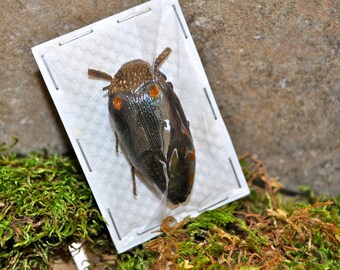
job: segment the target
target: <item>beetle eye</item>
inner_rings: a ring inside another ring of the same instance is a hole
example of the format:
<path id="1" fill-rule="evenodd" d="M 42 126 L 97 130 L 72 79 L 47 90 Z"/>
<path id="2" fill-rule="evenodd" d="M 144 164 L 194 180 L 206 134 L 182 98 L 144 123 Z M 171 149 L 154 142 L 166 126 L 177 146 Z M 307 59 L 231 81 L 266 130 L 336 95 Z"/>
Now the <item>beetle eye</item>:
<path id="1" fill-rule="evenodd" d="M 154 71 L 155 75 L 159 76 L 165 80 L 166 82 L 167 78 L 166 75 L 161 72 L 157 69 L 155 69 L 155 73 Z"/>

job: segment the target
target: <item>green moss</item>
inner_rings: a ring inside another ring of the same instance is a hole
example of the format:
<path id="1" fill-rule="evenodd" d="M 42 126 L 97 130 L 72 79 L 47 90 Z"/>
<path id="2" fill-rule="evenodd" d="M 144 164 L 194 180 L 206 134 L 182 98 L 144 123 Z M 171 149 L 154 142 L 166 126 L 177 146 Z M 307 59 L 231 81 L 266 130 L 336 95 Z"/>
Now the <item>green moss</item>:
<path id="1" fill-rule="evenodd" d="M 281 184 L 267 175 L 263 163 L 248 155 L 240 160 L 252 192 L 250 196 L 215 210 L 205 212 L 195 218 L 188 218 L 176 224 L 173 218 L 168 218 L 161 224 L 164 234 L 128 252 L 118 255 L 115 250 L 106 229 L 105 223 L 98 210 L 91 192 L 75 159 L 60 155 L 50 155 L 44 152 L 32 153 L 24 157 L 8 151 L 8 146 L 0 143 L 0 269 L 49 269 L 51 261 L 60 250 L 66 250 L 72 242 L 83 242 L 91 263 L 90 269 L 228 269 L 237 267 L 244 270 L 263 269 L 340 269 L 340 237 L 339 233 L 340 209 L 339 202 L 340 196 L 332 198 L 318 196 L 309 188 L 303 186 L 301 196 L 288 199 L 280 194 Z"/>
<path id="2" fill-rule="evenodd" d="M 128 253 L 120 255 L 118 259 L 119 261 L 118 265 L 118 269 L 125 270 L 135 269 L 138 270 L 148 270 L 156 254 L 147 250 L 140 249 L 139 247 L 136 247 L 132 253 Z"/>
<path id="3" fill-rule="evenodd" d="M 44 153 L 32 153 L 24 157 L 12 153 L 8 153 L 3 144 L 0 159 L 0 269 L 48 269 L 51 256 L 60 248 L 65 249 L 73 242 L 90 242 L 95 237 L 106 230 L 103 220 L 96 207 L 91 191 L 79 169 L 78 163 L 65 156 L 55 155 L 48 155 Z"/>

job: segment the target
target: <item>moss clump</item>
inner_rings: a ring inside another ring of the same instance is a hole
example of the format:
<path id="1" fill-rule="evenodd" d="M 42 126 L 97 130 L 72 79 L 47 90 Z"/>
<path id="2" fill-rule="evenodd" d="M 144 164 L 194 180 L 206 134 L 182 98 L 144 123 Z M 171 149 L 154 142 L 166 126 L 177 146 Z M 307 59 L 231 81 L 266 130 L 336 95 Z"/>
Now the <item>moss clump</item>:
<path id="1" fill-rule="evenodd" d="M 45 153 L 32 153 L 24 157 L 8 152 L 5 144 L 0 146 L 0 269 L 48 269 L 53 258 L 60 249 L 65 250 L 72 242 L 83 242 L 91 263 L 90 269 L 231 269 L 236 268 L 245 270 L 258 269 L 340 269 L 340 231 L 339 227 L 340 215 L 339 198 L 318 197 L 309 189 L 304 187 L 300 195 L 290 200 L 280 194 L 283 189 L 281 184 L 267 175 L 263 163 L 248 155 L 240 159 L 243 169 L 252 191 L 250 196 L 215 210 L 205 212 L 196 218 L 188 218 L 178 223 L 172 216 L 165 219 L 161 227 L 163 235 L 152 240 L 123 254 L 117 254 L 107 233 L 105 224 L 98 211 L 89 188 L 76 161 L 62 155 L 49 155 Z"/>
<path id="2" fill-rule="evenodd" d="M 59 249 L 66 250 L 69 244 L 76 242 L 81 242 L 85 244 L 94 240 L 94 238 L 106 229 L 102 218 L 96 207 L 91 191 L 79 169 L 78 163 L 65 156 L 55 155 L 48 155 L 44 153 L 32 153 L 24 157 L 9 152 L 3 143 L 0 147 L 2 151 L 0 158 L 0 269 L 49 269 L 50 259 Z"/>
<path id="3" fill-rule="evenodd" d="M 158 256 L 154 264 L 154 269 L 168 269 L 169 265 L 174 269 L 282 269 L 340 269 L 340 261 L 339 196 L 330 201 L 315 197 L 297 197 L 293 200 L 284 200 L 279 192 L 283 187 L 280 183 L 268 176 L 262 163 L 249 154 L 240 159 L 253 193 L 248 197 L 218 209 L 206 212 L 196 218 L 188 219 L 179 223 L 171 220 L 172 226 L 170 230 L 166 219 L 163 223 L 162 229 L 164 235 L 144 244 L 145 249 L 157 252 Z M 304 190 L 303 194 L 311 195 Z"/>

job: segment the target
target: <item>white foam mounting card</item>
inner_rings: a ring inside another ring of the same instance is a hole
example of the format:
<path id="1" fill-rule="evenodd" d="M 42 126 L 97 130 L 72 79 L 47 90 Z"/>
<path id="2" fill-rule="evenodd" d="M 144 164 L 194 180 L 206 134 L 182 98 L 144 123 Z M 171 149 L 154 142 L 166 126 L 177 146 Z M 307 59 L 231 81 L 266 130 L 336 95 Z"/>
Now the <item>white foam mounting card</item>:
<path id="1" fill-rule="evenodd" d="M 163 218 L 169 214 L 179 220 L 187 216 L 196 216 L 206 210 L 213 209 L 240 198 L 248 194 L 249 190 L 233 146 L 211 90 L 209 83 L 180 7 L 176 0 L 150 1 L 34 47 L 32 51 L 53 100 L 102 214 L 106 220 L 110 234 L 118 251 L 123 252 L 158 235 L 157 231 Z M 100 90 L 109 83 L 89 78 L 87 72 L 89 68 L 101 70 L 114 75 L 123 64 L 134 59 L 143 59 L 151 63 L 165 47 L 170 47 L 172 52 L 160 69 L 172 83 L 189 122 L 196 151 L 196 170 L 193 188 L 189 197 L 185 203 L 175 207 L 163 203 L 160 196 L 137 178 L 137 197 L 133 193 L 133 184 L 130 165 L 122 152 L 116 154 L 115 145 L 115 136 L 108 109 L 108 94 Z"/>

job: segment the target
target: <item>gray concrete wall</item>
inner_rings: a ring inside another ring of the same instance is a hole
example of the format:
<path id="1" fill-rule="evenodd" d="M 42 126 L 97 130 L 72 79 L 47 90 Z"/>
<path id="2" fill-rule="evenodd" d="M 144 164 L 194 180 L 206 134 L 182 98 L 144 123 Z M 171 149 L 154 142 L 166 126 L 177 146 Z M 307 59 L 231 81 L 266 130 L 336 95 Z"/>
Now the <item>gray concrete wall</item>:
<path id="1" fill-rule="evenodd" d="M 182 8 L 205 68 L 218 104 L 238 153 L 252 152 L 265 162 L 271 175 L 276 176 L 291 189 L 301 184 L 313 185 L 318 191 L 334 193 L 340 189 L 340 7 L 339 1 L 267 0 L 248 1 L 180 0 Z M 42 148 L 63 153 L 71 151 L 66 134 L 31 53 L 31 47 L 136 5 L 145 1 L 129 0 L 72 0 L 0 0 L 0 7 L 0 95 L 0 141 L 10 141 L 10 136 L 17 136 L 20 141 L 15 150 L 24 153 Z"/>

